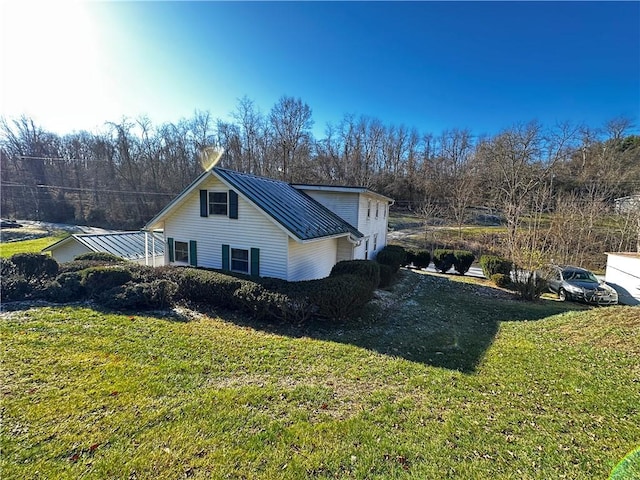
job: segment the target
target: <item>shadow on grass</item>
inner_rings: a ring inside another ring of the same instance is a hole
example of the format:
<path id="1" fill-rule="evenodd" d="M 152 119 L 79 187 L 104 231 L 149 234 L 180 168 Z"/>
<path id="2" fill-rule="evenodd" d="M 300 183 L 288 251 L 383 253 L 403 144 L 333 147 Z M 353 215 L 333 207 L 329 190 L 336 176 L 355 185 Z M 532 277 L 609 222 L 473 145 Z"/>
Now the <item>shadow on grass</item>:
<path id="1" fill-rule="evenodd" d="M 534 321 L 563 312 L 585 308 L 578 305 L 544 300 L 536 302 L 525 302 L 504 291 L 487 286 L 459 282 L 451 277 L 419 273 L 403 270 L 397 282 L 387 291 L 378 291 L 375 299 L 361 312 L 359 317 L 343 322 L 315 321 L 299 326 L 282 323 L 268 323 L 252 320 L 239 315 L 223 315 L 227 320 L 240 325 L 291 337 L 305 337 L 353 345 L 383 354 L 429 365 L 469 373 L 474 372 L 494 340 L 502 321 Z"/>

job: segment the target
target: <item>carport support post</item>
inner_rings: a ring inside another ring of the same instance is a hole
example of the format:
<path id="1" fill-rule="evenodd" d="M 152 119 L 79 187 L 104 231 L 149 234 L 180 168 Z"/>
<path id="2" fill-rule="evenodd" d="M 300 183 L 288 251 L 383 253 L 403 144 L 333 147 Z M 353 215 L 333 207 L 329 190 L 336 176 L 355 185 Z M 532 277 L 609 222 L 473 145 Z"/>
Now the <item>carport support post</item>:
<path id="1" fill-rule="evenodd" d="M 148 250 L 148 233 L 149 232 L 145 231 L 145 266 L 147 266 L 149 265 Z"/>

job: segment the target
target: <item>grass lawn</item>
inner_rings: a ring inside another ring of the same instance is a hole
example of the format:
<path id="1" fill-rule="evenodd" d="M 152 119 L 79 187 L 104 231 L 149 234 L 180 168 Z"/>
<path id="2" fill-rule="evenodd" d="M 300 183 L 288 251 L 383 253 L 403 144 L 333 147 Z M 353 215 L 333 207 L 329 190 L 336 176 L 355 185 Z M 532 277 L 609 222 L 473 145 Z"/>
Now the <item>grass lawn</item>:
<path id="1" fill-rule="evenodd" d="M 640 444 L 640 309 L 629 307 L 593 309 L 548 300 L 533 304 L 514 300 L 500 290 L 455 281 L 455 277 L 403 272 L 401 281 L 369 306 L 360 318 L 347 325 L 316 324 L 299 327 L 275 324 L 259 324 L 228 314 L 191 317 L 111 314 L 83 306 L 42 307 L 3 313 L 0 318 L 2 421 L 2 479 L 47 478 L 163 479 L 188 478 L 531 479 L 605 479 L 619 461 Z"/>
<path id="2" fill-rule="evenodd" d="M 68 235 L 67 233 L 63 233 L 53 236 L 49 236 L 40 238 L 0 243 L 0 257 L 7 258 L 17 253 L 40 253 L 42 249 L 60 240 Z"/>

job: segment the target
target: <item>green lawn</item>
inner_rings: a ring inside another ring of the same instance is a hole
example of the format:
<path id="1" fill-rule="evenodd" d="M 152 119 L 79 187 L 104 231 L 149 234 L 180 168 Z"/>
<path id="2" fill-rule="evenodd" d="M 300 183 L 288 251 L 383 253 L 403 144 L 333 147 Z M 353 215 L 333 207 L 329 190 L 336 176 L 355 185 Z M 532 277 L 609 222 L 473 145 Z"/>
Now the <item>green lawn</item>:
<path id="1" fill-rule="evenodd" d="M 0 257 L 7 258 L 17 253 L 40 253 L 43 248 L 45 248 L 67 236 L 69 234 L 61 233 L 54 236 L 49 236 L 40 238 L 0 243 Z"/>
<path id="2" fill-rule="evenodd" d="M 140 479 L 210 478 L 509 479 L 605 479 L 620 460 L 640 443 L 640 310 L 629 307 L 593 309 L 548 300 L 533 304 L 510 299 L 506 293 L 486 287 L 456 282 L 456 278 L 403 272 L 402 280 L 348 325 L 313 324 L 302 327 L 256 323 L 226 314 L 183 318 L 178 316 L 115 315 L 85 307 L 49 307 L 2 313 L 0 318 L 2 421 L 2 478 L 95 478 Z"/>

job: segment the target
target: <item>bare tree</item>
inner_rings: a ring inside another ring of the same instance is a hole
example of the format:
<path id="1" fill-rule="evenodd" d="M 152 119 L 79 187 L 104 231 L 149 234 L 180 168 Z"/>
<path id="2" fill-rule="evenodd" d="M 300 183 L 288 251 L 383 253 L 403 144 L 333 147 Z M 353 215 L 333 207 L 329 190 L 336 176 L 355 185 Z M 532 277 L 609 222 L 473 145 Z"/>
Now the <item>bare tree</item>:
<path id="1" fill-rule="evenodd" d="M 287 181 L 291 181 L 295 174 L 302 175 L 305 163 L 310 152 L 311 136 L 311 130 L 313 123 L 311 108 L 300 99 L 296 99 L 292 97 L 282 96 L 272 109 L 269 115 L 269 122 L 273 129 L 274 143 L 282 159 L 280 177 Z"/>

